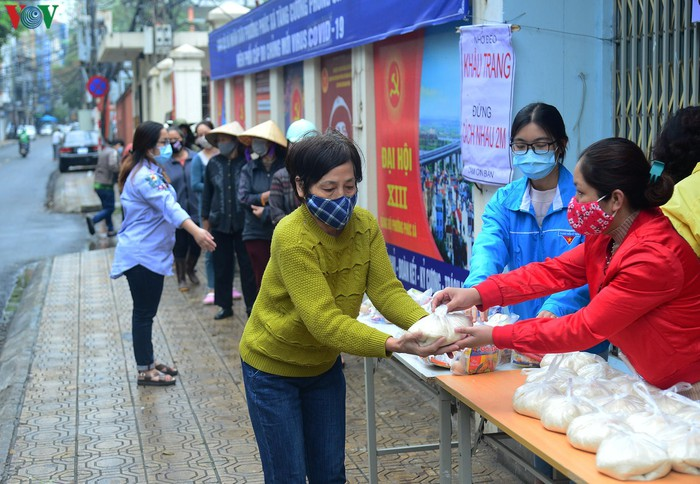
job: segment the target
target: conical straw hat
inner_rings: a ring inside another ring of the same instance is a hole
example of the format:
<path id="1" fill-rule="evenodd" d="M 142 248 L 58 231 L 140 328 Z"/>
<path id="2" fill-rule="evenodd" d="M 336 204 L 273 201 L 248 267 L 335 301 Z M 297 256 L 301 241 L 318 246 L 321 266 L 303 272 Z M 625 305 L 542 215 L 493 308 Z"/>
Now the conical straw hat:
<path id="1" fill-rule="evenodd" d="M 233 121 L 233 122 L 225 124 L 219 127 L 212 130 L 205 135 L 206 140 L 211 144 L 216 147 L 217 145 L 217 137 L 216 135 L 220 133 L 230 135 L 235 137 L 239 137 L 244 131 L 242 127 L 237 121 Z"/>
<path id="2" fill-rule="evenodd" d="M 287 147 L 287 139 L 277 125 L 273 121 L 269 120 L 255 126 L 243 132 L 239 137 L 240 142 L 245 145 L 250 146 L 252 142 L 252 137 L 264 139 L 272 142 L 285 148 Z"/>

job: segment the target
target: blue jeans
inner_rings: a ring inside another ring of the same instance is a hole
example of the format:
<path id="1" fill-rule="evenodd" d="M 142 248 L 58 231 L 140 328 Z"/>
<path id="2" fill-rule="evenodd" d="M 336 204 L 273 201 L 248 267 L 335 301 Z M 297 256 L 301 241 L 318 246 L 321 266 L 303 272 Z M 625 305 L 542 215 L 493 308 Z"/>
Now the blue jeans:
<path id="1" fill-rule="evenodd" d="M 307 475 L 310 484 L 321 483 L 345 483 L 345 415 L 346 383 L 339 357 L 333 367 L 325 373 L 315 377 L 284 377 L 259 371 L 242 361 L 242 369 L 249 413 L 258 445 L 266 484 L 305 484 Z"/>
<path id="2" fill-rule="evenodd" d="M 102 206 L 102 210 L 93 217 L 93 223 L 97 223 L 102 220 L 105 220 L 109 232 L 114 230 L 112 215 L 115 209 L 115 199 L 114 188 L 110 189 L 94 189 L 100 199 Z"/>
<path id="3" fill-rule="evenodd" d="M 215 286 L 214 263 L 212 252 L 206 251 L 205 254 L 205 266 L 207 281 L 207 287 L 212 290 Z"/>
<path id="4" fill-rule="evenodd" d="M 153 319 L 157 312 L 162 293 L 164 281 L 164 276 L 151 271 L 140 264 L 124 272 L 127 278 L 133 302 L 132 321 L 132 334 L 134 354 L 139 372 L 153 369 L 155 365 L 152 337 L 152 331 Z"/>

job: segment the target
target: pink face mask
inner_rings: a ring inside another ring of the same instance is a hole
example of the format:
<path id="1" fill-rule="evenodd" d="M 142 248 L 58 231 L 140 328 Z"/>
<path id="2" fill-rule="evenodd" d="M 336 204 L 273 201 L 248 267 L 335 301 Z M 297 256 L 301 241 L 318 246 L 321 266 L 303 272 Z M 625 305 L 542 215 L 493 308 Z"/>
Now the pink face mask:
<path id="1" fill-rule="evenodd" d="M 569 203 L 567 210 L 567 215 L 568 221 L 572 228 L 578 233 L 586 236 L 591 235 L 595 235 L 603 233 L 614 219 L 615 214 L 609 215 L 600 207 L 598 202 L 606 197 L 604 196 L 595 201 L 579 203 L 574 196 Z"/>

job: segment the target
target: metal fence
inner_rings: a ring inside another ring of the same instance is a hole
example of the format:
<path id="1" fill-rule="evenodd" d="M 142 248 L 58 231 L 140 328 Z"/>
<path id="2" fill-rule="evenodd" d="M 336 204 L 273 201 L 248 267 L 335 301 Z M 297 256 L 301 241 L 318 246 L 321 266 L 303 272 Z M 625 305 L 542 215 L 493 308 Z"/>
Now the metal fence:
<path id="1" fill-rule="evenodd" d="M 700 101 L 700 24 L 691 22 L 692 2 L 697 0 L 616 0 L 616 54 L 615 131 L 617 135 L 634 141 L 647 152 L 651 152 L 652 144 L 669 114 L 683 107 L 697 105 Z"/>

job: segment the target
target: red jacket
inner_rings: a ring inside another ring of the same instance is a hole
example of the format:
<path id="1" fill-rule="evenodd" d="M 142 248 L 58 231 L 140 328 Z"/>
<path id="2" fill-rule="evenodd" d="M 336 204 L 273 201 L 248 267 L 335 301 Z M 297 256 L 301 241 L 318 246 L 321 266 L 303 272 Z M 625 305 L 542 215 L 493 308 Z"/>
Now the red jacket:
<path id="1" fill-rule="evenodd" d="M 681 238 L 659 209 L 641 211 L 605 270 L 607 248 L 611 239 L 608 235 L 587 236 L 585 243 L 559 256 L 541 263 L 532 263 L 508 273 L 492 276 L 476 287 L 482 298 L 484 309 L 496 305 L 508 305 L 589 283 L 590 304 L 575 313 L 555 319 L 534 318 L 508 326 L 494 328 L 493 337 L 496 346 L 520 351 L 541 353 L 579 351 L 607 339 L 623 351 L 639 374 L 650 383 L 664 389 L 680 382 L 700 382 L 700 260 L 685 240 Z"/>

